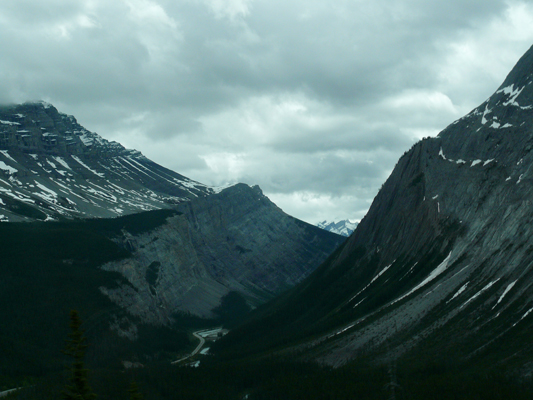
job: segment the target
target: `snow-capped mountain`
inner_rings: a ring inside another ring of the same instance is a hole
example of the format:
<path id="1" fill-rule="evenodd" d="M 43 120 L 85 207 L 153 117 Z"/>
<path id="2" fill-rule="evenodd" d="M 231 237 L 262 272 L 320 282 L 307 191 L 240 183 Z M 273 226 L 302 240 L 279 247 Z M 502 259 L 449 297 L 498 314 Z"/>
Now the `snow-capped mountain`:
<path id="1" fill-rule="evenodd" d="M 144 157 L 139 151 L 126 149 L 117 142 L 111 142 L 79 125 L 74 117 L 61 113 L 52 105 L 42 102 L 0 107 L 0 220 L 5 221 L 43 220 L 64 217 L 112 217 L 136 212 L 170 207 L 170 205 L 215 192 L 215 190 L 165 168 Z"/>
<path id="2" fill-rule="evenodd" d="M 443 365 L 481 365 L 508 368 L 517 373 L 531 375 L 533 368 L 533 223 L 533 63 L 532 46 L 492 96 L 467 115 L 450 125 L 437 136 L 420 141 L 401 157 L 392 173 L 374 200 L 370 210 L 345 244 L 306 280 L 292 291 L 285 305 L 276 304 L 265 319 L 245 328 L 239 346 L 252 337 L 259 343 L 269 338 L 273 347 L 293 340 L 295 352 L 333 366 L 343 365 L 359 357 L 380 363 L 403 359 L 405 365 L 414 360 L 424 363 L 442 361 Z M 303 345 L 301 332 L 309 332 L 309 341 Z"/>
<path id="3" fill-rule="evenodd" d="M 343 220 L 336 222 L 329 222 L 325 220 L 317 224 L 318 227 L 337 234 L 347 237 L 351 235 L 358 225 L 357 221 L 353 221 L 349 220 Z"/>

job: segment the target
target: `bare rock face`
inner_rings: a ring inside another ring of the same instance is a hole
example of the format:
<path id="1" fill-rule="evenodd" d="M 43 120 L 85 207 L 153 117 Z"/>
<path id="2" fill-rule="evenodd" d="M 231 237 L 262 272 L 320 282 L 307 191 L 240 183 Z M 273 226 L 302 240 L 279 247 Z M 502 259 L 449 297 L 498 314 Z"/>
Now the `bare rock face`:
<path id="1" fill-rule="evenodd" d="M 257 328 L 276 327 L 263 333 L 271 338 L 291 332 L 323 333 L 322 339 L 310 341 L 305 349 L 308 356 L 335 366 L 341 365 L 362 354 L 378 362 L 411 354 L 455 357 L 461 360 L 484 360 L 490 357 L 499 363 L 514 362 L 525 365 L 533 360 L 529 333 L 533 327 L 533 166 L 533 46 L 523 57 L 494 94 L 480 106 L 442 131 L 437 137 L 424 139 L 404 154 L 376 197 L 368 213 L 342 248 L 315 272 L 309 280 L 295 289 L 291 301 L 274 311 L 270 320 Z M 248 327 L 247 335 L 255 328 Z"/>
<path id="2" fill-rule="evenodd" d="M 164 324 L 172 320 L 172 315 L 177 312 L 191 313 L 203 317 L 212 317 L 212 309 L 219 305 L 222 297 L 230 291 L 237 291 L 243 295 L 251 306 L 257 306 L 307 277 L 345 238 L 327 232 L 286 215 L 265 196 L 257 186 L 251 187 L 244 184 L 239 184 L 212 195 L 181 204 L 178 208 L 182 214 L 168 219 L 166 224 L 150 232 L 135 236 L 124 231 L 119 243 L 133 253 L 132 258 L 107 264 L 102 267 L 106 270 L 121 272 L 131 284 L 114 290 L 101 288 L 111 299 L 145 321 Z"/>
<path id="3" fill-rule="evenodd" d="M 117 142 L 111 142 L 79 125 L 74 117 L 61 113 L 50 104 L 39 102 L 0 107 L 0 220 L 13 222 L 78 217 L 114 217 L 144 211 L 171 207 L 180 202 L 214 193 L 212 189 L 165 168 L 144 157 L 139 151 L 126 149 Z"/>

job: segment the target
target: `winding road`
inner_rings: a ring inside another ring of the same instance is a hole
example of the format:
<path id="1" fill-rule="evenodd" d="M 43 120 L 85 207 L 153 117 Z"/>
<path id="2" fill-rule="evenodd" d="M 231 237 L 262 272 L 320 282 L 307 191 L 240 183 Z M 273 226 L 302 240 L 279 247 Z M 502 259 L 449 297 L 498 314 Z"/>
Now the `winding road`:
<path id="1" fill-rule="evenodd" d="M 192 357 L 198 353 L 202 349 L 205 344 L 206 340 L 205 338 L 208 337 L 214 339 L 218 337 L 218 333 L 222 331 L 222 327 L 217 327 L 219 328 L 214 328 L 206 329 L 194 332 L 192 333 L 196 338 L 200 340 L 200 342 L 194 350 L 187 356 L 170 363 L 172 364 L 176 364 L 188 359 Z"/>

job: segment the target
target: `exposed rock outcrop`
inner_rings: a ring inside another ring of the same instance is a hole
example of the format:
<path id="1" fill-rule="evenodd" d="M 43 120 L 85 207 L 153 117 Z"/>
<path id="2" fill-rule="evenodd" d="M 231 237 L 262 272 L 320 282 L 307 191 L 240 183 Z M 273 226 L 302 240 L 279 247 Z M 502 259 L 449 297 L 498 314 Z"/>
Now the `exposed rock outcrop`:
<path id="1" fill-rule="evenodd" d="M 190 201 L 179 206 L 182 214 L 168 219 L 166 224 L 150 232 L 139 235 L 132 235 L 125 231 L 118 242 L 133 253 L 131 258 L 102 266 L 107 270 L 120 272 L 132 285 L 124 285 L 119 289 L 102 289 L 110 298 L 133 314 L 153 323 L 168 323 L 175 312 L 186 312 L 205 317 L 213 317 L 211 310 L 219 305 L 222 297 L 230 291 L 239 291 L 253 307 L 262 303 L 299 282 L 310 274 L 345 238 L 327 232 L 286 215 L 265 196 L 257 186 L 251 187 L 244 184 L 239 184 L 215 194 Z"/>
<path id="2" fill-rule="evenodd" d="M 214 193 L 213 189 L 171 171 L 149 160 L 138 151 L 126 149 L 117 142 L 111 142 L 79 125 L 75 118 L 61 113 L 50 104 L 39 102 L 0 107 L 0 221 L 23 221 L 79 217 L 113 217 L 137 212 L 170 207 L 180 202 Z"/>
<path id="3" fill-rule="evenodd" d="M 533 358 L 533 350 L 529 333 L 533 327 L 533 210 L 533 130 L 533 46 L 518 63 L 495 94 L 467 115 L 449 126 L 436 137 L 422 140 L 402 157 L 376 197 L 368 213 L 342 248 L 307 281 L 295 289 L 289 302 L 278 307 L 267 320 L 246 328 L 239 345 L 243 346 L 251 332 L 270 327 L 256 337 L 278 338 L 286 343 L 292 335 L 301 340 L 301 331 L 324 336 L 305 345 L 307 356 L 335 366 L 341 365 L 363 354 L 378 362 L 413 353 L 430 357 L 443 355 L 460 360 L 489 358 L 504 363 L 528 364 Z"/>

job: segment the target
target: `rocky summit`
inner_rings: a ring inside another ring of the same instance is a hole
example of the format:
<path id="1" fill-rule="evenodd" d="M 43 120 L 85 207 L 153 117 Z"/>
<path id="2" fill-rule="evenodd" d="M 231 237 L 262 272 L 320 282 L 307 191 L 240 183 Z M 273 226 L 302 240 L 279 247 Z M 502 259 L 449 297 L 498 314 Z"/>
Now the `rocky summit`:
<path id="1" fill-rule="evenodd" d="M 323 230 L 288 216 L 265 196 L 258 186 L 253 187 L 243 184 L 238 184 L 210 196 L 198 198 L 182 204 L 177 209 L 183 213 L 169 218 L 164 225 L 142 234 L 132 234 L 124 230 L 122 236 L 115 239 L 118 244 L 131 252 L 131 257 L 102 265 L 103 270 L 120 272 L 129 282 L 113 290 L 102 286 L 101 290 L 115 302 L 143 320 L 154 323 L 166 323 L 177 312 L 211 318 L 213 309 L 219 305 L 222 297 L 233 291 L 240 293 L 251 306 L 258 306 L 304 279 L 344 241 L 343 237 Z"/>
<path id="2" fill-rule="evenodd" d="M 277 310 L 257 328 L 272 327 L 265 335 L 287 342 L 291 332 L 307 332 L 314 337 L 304 346 L 294 346 L 309 357 L 337 367 L 364 356 L 378 363 L 406 357 L 426 357 L 428 361 L 461 362 L 495 363 L 500 367 L 509 366 L 524 373 L 532 372 L 533 354 L 530 335 L 533 324 L 533 211 L 531 204 L 533 192 L 533 46 L 520 60 L 495 93 L 477 108 L 445 129 L 436 137 L 423 139 L 403 155 L 375 199 L 368 213 L 345 244 L 303 284 L 294 290 L 290 303 L 276 305 Z M 254 328 L 248 327 L 244 340 Z"/>
<path id="3" fill-rule="evenodd" d="M 154 209 L 169 208 L 172 204 L 213 193 L 213 189 L 165 168 L 144 157 L 139 151 L 126 149 L 117 142 L 111 142 L 81 126 L 74 117 L 62 113 L 44 101 L 0 107 L 0 220 L 5 221 L 24 221 L 79 217 L 112 217 Z"/>

